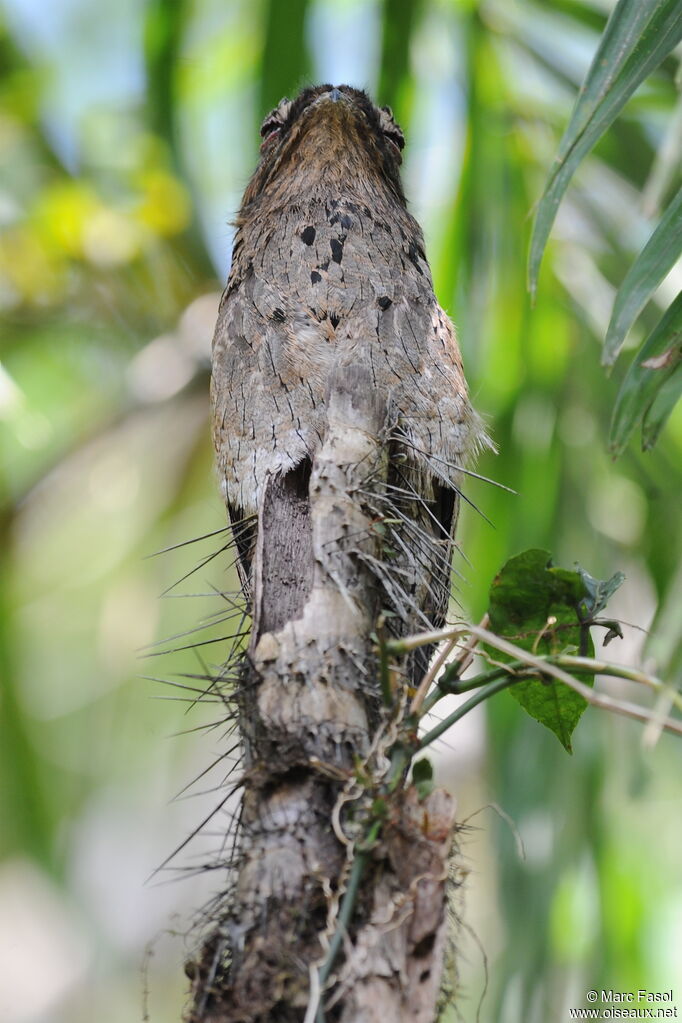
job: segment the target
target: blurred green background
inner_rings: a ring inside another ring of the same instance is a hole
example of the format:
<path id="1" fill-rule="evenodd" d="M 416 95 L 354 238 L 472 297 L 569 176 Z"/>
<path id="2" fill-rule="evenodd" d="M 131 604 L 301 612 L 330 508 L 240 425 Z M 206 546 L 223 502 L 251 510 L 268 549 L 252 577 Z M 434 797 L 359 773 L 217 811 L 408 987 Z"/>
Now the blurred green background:
<path id="1" fill-rule="evenodd" d="M 424 226 L 438 297 L 458 326 L 471 391 L 500 449 L 479 470 L 518 491 L 517 497 L 472 480 L 467 491 L 495 525 L 466 510 L 462 521 L 459 600 L 474 619 L 485 611 L 487 589 L 502 561 L 526 547 L 546 547 L 568 568 L 576 561 L 601 579 L 622 568 L 628 577 L 610 610 L 634 626 L 607 654 L 679 681 L 682 671 L 682 416 L 678 407 L 654 452 L 642 456 L 633 444 L 616 464 L 605 453 L 609 416 L 627 360 L 607 379 L 598 363 L 615 289 L 646 239 L 680 168 L 660 156 L 679 140 L 678 53 L 647 81 L 579 172 L 558 215 L 533 309 L 526 293 L 525 268 L 532 211 L 611 5 L 600 0 L 174 0 L 5 0 L 0 9 L 0 305 L 2 309 L 0 388 L 0 793 L 0 1018 L 7 1023 L 117 1023 L 178 1020 L 184 1000 L 183 965 L 197 911 L 222 880 L 199 869 L 228 821 L 223 815 L 165 871 L 144 882 L 216 804 L 225 761 L 179 798 L 172 798 L 228 747 L 219 723 L 221 707 L 191 708 L 184 693 L 139 677 L 193 672 L 222 661 L 233 625 L 215 591 L 236 586 L 225 556 L 215 558 L 159 600 L 160 593 L 221 546 L 221 534 L 151 559 L 155 551 L 222 528 L 225 520 L 212 469 L 207 392 L 211 332 L 230 255 L 232 217 L 257 156 L 259 119 L 283 96 L 317 80 L 359 85 L 393 108 L 408 137 L 403 176 L 412 210 Z M 542 1023 L 565 1020 L 589 988 L 676 990 L 682 1009 L 682 819 L 679 742 L 667 735 L 652 744 L 639 724 L 590 710 L 576 732 L 572 759 L 504 693 L 483 713 L 470 715 L 440 748 L 437 766 L 459 799 L 466 878 L 457 1001 L 446 1020 Z M 139 649 L 204 621 L 213 645 L 141 661 Z M 679 267 L 664 281 L 630 339 L 636 347 L 680 287 Z M 632 699 L 627 683 L 601 683 Z"/>

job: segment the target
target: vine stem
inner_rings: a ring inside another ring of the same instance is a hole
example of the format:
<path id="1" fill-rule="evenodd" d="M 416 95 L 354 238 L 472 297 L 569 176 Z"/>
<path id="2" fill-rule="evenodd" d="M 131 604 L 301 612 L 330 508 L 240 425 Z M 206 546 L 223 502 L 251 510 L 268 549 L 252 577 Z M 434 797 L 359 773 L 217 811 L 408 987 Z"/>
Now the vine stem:
<path id="1" fill-rule="evenodd" d="M 661 680 L 638 670 L 608 662 L 572 655 L 560 655 L 556 657 L 548 657 L 545 663 L 553 664 L 560 668 L 570 668 L 586 673 L 607 675 L 646 685 L 656 692 L 665 697 L 682 712 L 682 694 Z M 518 675 L 519 671 L 528 665 L 524 662 L 516 660 L 457 683 L 449 683 L 444 679 L 440 680 L 434 690 L 424 702 L 423 707 L 425 714 L 446 695 L 458 695 L 484 685 L 506 673 Z M 534 670 L 533 677 L 537 674 Z M 526 674 L 525 678 L 531 677 Z"/>
<path id="2" fill-rule="evenodd" d="M 458 640 L 454 637 L 444 642 L 443 646 L 426 675 L 425 675 L 413 700 L 410 709 L 410 714 L 417 714 L 426 699 L 430 686 L 447 660 Z M 472 662 L 478 640 L 470 635 L 468 640 L 460 650 L 459 655 L 444 671 L 443 678 L 459 678 Z M 486 612 L 479 624 L 483 627 L 488 627 L 489 617 Z M 425 710 L 429 708 L 425 704 Z"/>
<path id="3" fill-rule="evenodd" d="M 505 671 L 513 672 L 529 666 L 536 672 L 556 678 L 581 695 L 591 705 L 654 725 L 678 735 L 682 735 L 682 722 L 635 704 L 595 691 L 562 669 L 567 668 L 595 674 L 605 674 L 644 684 L 660 693 L 666 693 L 677 708 L 682 710 L 682 696 L 663 681 L 642 671 L 604 661 L 568 654 L 545 658 L 525 650 L 480 626 L 459 624 L 453 627 L 423 633 L 387 643 L 389 653 L 401 654 L 425 645 L 455 639 L 467 633 L 481 642 L 513 658 L 513 663 L 475 677 L 459 687 L 439 690 L 424 700 L 423 711 L 430 710 L 441 697 L 449 692 L 462 692 L 482 686 Z M 518 675 L 508 683 L 518 680 Z"/>
<path id="4" fill-rule="evenodd" d="M 498 678 L 508 675 L 514 675 L 525 666 L 520 662 L 511 662 L 501 665 L 466 680 L 457 679 L 449 684 L 441 679 L 423 703 L 423 714 L 428 713 L 442 699 L 448 695 L 460 695 L 472 690 L 477 689 Z"/>
<path id="5" fill-rule="evenodd" d="M 486 629 L 471 625 L 468 629 L 482 642 L 534 668 L 542 674 L 554 677 L 581 695 L 591 705 L 645 722 L 656 721 L 660 727 L 682 736 L 682 723 L 669 717 L 661 718 L 660 714 L 627 701 L 619 700 L 603 693 L 596 692 L 550 661 L 522 649 Z M 597 663 L 588 658 L 572 658 L 583 662 L 583 671 L 589 663 Z M 609 668 L 620 669 L 615 664 Z M 660 686 L 664 685 L 659 680 L 655 680 Z"/>
<path id="6" fill-rule="evenodd" d="M 421 750 L 427 746 L 468 713 L 476 706 L 502 690 L 520 680 L 515 676 L 507 674 L 507 677 L 490 682 L 479 689 L 473 696 L 435 726 L 420 740 L 417 748 Z"/>
<path id="7" fill-rule="evenodd" d="M 336 927 L 324 962 L 318 972 L 318 1000 L 316 1012 L 313 1008 L 315 1023 L 325 1023 L 325 1016 L 322 1000 L 324 988 L 345 935 L 354 909 L 360 884 L 371 848 L 378 837 L 381 827 L 381 821 L 374 821 L 363 847 L 356 852 L 346 888 L 341 903 L 338 914 Z M 308 1011 L 306 1019 L 313 1018 Z"/>

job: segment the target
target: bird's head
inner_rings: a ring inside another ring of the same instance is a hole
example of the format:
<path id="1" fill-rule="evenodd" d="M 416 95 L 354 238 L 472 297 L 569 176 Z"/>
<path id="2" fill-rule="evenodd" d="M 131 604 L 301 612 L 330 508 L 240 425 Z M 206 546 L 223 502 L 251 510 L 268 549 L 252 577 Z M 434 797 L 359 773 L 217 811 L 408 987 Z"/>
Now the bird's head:
<path id="1" fill-rule="evenodd" d="M 339 86 L 323 85 L 304 89 L 293 101 L 285 98 L 265 117 L 261 127 L 260 161 L 244 195 L 244 207 L 265 193 L 312 189 L 318 184 L 328 188 L 334 183 L 343 184 L 352 191 L 354 183 L 366 178 L 388 189 L 404 204 L 399 172 L 405 138 L 389 107 L 377 107 L 365 92 L 346 85 Z"/>

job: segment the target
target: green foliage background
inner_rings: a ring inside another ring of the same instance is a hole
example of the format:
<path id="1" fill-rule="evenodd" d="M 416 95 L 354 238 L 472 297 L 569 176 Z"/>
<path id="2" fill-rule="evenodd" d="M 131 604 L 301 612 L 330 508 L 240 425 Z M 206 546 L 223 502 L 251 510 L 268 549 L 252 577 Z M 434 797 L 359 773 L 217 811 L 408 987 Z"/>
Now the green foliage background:
<path id="1" fill-rule="evenodd" d="M 5 1 L 0 13 L 0 225 L 0 302 L 3 314 L 0 387 L 0 682 L 0 1018 L 14 1023 L 177 1019 L 183 1002 L 182 950 L 190 916 L 221 880 L 197 871 L 226 819 L 175 864 L 191 876 L 178 885 L 143 881 L 216 803 L 224 764 L 200 780 L 194 800 L 168 801 L 225 748 L 221 729 L 169 737 L 214 719 L 183 702 L 185 694 L 138 678 L 157 673 L 155 661 L 139 662 L 138 648 L 192 628 L 205 615 L 223 616 L 213 588 L 237 585 L 218 557 L 173 591 L 207 594 L 184 601 L 157 595 L 220 545 L 219 535 L 148 561 L 153 551 L 223 527 L 208 438 L 208 357 L 217 299 L 229 260 L 232 217 L 256 157 L 259 120 L 280 97 L 311 81 L 349 81 L 392 106 L 407 135 L 405 181 L 411 207 L 424 226 L 438 297 L 457 323 L 472 394 L 499 448 L 478 469 L 518 491 L 518 497 L 472 480 L 467 492 L 495 525 L 466 510 L 462 521 L 459 599 L 473 619 L 482 616 L 491 579 L 504 560 L 526 547 L 545 547 L 567 568 L 577 561 L 600 579 L 622 568 L 628 578 L 609 610 L 638 625 L 609 656 L 646 663 L 663 678 L 681 680 L 682 530 L 681 504 L 682 416 L 678 407 L 654 451 L 642 455 L 632 443 L 616 464 L 607 455 L 609 420 L 627 359 L 607 378 L 598 363 L 614 294 L 680 180 L 679 56 L 671 55 L 643 85 L 579 171 L 562 205 L 531 308 L 525 281 L 531 216 L 609 9 L 601 0 L 258 0 Z M 484 1023 L 563 1020 L 590 988 L 669 990 L 682 975 L 680 748 L 670 736 L 648 745 L 639 726 L 589 709 L 575 734 L 572 759 L 503 693 L 450 738 L 438 763 L 470 825 L 460 838 L 468 870 L 459 997 L 445 1019 L 475 1020 L 488 962 L 489 988 L 479 1014 Z M 632 332 L 629 347 L 638 346 L 679 290 L 679 265 L 664 281 Z M 226 641 L 165 657 L 159 675 L 197 670 L 197 656 L 216 664 L 226 653 Z M 220 619 L 202 638 L 221 640 L 234 626 Z"/>

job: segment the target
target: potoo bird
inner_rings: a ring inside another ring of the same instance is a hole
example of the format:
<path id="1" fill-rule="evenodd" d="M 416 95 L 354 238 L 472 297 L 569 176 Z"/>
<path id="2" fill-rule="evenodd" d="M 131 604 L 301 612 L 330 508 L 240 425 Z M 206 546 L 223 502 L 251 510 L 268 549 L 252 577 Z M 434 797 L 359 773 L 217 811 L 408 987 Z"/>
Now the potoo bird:
<path id="1" fill-rule="evenodd" d="M 377 569 L 391 626 L 396 632 L 442 625 L 449 600 L 452 538 L 456 521 L 461 469 L 470 451 L 487 441 L 469 401 L 454 329 L 435 297 L 421 229 L 407 208 L 399 174 L 404 138 L 388 107 L 377 108 L 365 93 L 350 86 L 306 88 L 293 102 L 285 98 L 263 121 L 260 162 L 246 189 L 238 216 L 231 268 L 214 337 L 212 394 L 218 467 L 239 549 L 242 579 L 248 590 L 256 529 L 246 526 L 258 512 L 266 481 L 311 463 L 325 436 L 328 390 L 335 366 L 361 362 L 371 369 L 372 386 L 386 399 L 386 443 L 389 453 L 388 481 L 374 500 L 385 534 L 386 562 Z"/>

